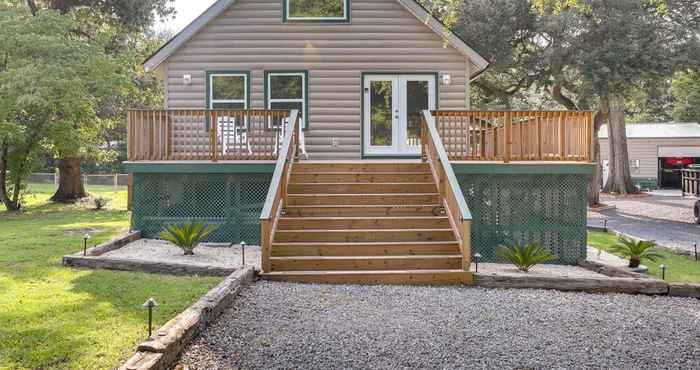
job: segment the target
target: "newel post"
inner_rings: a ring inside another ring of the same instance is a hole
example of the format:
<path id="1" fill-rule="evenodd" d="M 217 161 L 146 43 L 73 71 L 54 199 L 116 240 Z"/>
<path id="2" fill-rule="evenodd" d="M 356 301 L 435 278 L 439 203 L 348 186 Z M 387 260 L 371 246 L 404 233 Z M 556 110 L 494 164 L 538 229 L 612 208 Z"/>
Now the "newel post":
<path id="1" fill-rule="evenodd" d="M 265 220 L 261 220 L 261 242 L 262 246 L 261 255 L 261 266 L 262 272 L 271 272 L 271 244 L 272 240 L 271 231 L 271 220 L 267 219 Z"/>
<path id="2" fill-rule="evenodd" d="M 471 263 L 472 256 L 471 243 L 471 220 L 462 220 L 460 229 L 461 235 L 462 241 L 461 239 L 462 261 L 462 267 L 463 271 L 469 271 Z"/>

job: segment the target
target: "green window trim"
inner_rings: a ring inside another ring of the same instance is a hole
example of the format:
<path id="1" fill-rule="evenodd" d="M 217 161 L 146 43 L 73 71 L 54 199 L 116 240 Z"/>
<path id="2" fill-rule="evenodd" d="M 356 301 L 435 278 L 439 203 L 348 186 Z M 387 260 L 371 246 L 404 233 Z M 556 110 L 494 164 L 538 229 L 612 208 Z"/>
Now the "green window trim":
<path id="1" fill-rule="evenodd" d="M 245 79 L 245 91 L 246 89 L 244 100 L 245 110 L 250 109 L 251 95 L 251 75 L 250 71 L 221 70 L 210 70 L 206 72 L 206 84 L 205 82 L 206 89 L 205 93 L 206 97 L 206 109 L 211 109 L 216 102 L 212 98 L 213 86 L 212 82 L 214 76 L 243 76 Z"/>
<path id="2" fill-rule="evenodd" d="M 276 75 L 298 75 L 302 76 L 304 85 L 303 88 L 303 116 L 304 124 L 302 129 L 306 131 L 309 127 L 309 75 L 308 70 L 269 70 L 264 72 L 264 105 L 265 109 L 271 109 L 272 100 L 276 100 L 270 98 L 271 94 L 270 87 L 270 77 Z"/>
<path id="3" fill-rule="evenodd" d="M 342 17 L 289 17 L 289 4 L 290 0 L 282 0 L 283 15 L 282 18 L 283 23 L 336 23 L 334 24 L 343 23 L 351 23 L 351 7 L 350 0 L 337 0 L 344 2 L 344 13 Z"/>

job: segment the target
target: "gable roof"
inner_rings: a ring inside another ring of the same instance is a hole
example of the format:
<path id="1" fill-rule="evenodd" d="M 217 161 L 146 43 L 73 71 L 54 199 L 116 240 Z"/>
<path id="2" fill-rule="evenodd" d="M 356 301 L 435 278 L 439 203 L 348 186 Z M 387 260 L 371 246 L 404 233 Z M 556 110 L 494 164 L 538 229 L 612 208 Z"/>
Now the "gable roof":
<path id="1" fill-rule="evenodd" d="M 422 5 L 415 0 L 395 0 L 399 3 L 434 32 L 445 39 L 451 46 L 467 57 L 476 68 L 471 70 L 471 78 L 475 78 L 488 68 L 489 62 L 467 44 L 462 38 L 447 27 L 439 20 L 431 15 Z M 217 0 L 214 4 L 181 31 L 177 34 L 146 60 L 145 65 L 146 71 L 153 71 L 188 41 L 205 27 L 209 23 L 233 5 L 237 0 Z"/>
<path id="2" fill-rule="evenodd" d="M 669 123 L 643 123 L 627 124 L 626 126 L 627 138 L 700 138 L 700 124 L 696 123 L 678 123 L 673 122 Z M 604 139 L 608 138 L 608 125 L 602 125 L 599 132 L 599 137 Z"/>

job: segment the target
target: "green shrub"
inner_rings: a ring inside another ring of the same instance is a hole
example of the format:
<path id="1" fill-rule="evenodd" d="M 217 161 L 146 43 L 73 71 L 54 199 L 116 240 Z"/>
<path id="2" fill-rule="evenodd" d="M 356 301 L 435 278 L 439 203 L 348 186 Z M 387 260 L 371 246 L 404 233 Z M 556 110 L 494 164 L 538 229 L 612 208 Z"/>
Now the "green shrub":
<path id="1" fill-rule="evenodd" d="M 654 249 L 658 244 L 654 241 L 637 241 L 627 238 L 621 236 L 619 239 L 619 243 L 615 244 L 610 247 L 611 252 L 618 255 L 629 259 L 629 267 L 634 268 L 638 267 L 643 259 L 645 259 L 654 262 L 664 257 Z"/>
<path id="2" fill-rule="evenodd" d="M 537 243 L 523 244 L 516 242 L 515 244 L 507 246 L 503 245 L 496 251 L 497 256 L 506 261 L 515 265 L 520 271 L 527 272 L 535 265 L 552 261 L 557 259 L 557 257 L 551 254 L 544 248 Z"/>
<path id="3" fill-rule="evenodd" d="M 166 227 L 164 231 L 160 235 L 161 239 L 170 242 L 179 247 L 183 250 L 185 255 L 194 255 L 194 249 L 210 234 L 218 228 L 213 225 L 205 225 L 198 223 L 193 223 L 189 222 L 182 225 L 171 225 Z"/>

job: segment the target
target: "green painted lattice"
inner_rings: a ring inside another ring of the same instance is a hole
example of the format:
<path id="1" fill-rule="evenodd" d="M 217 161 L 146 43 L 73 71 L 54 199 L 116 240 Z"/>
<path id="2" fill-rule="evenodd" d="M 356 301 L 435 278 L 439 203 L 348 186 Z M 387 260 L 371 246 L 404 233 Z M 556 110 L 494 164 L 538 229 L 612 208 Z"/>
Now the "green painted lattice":
<path id="1" fill-rule="evenodd" d="M 559 257 L 557 264 L 576 264 L 579 259 L 585 258 L 587 236 L 586 219 L 587 215 L 586 198 L 587 177 L 583 175 L 548 175 L 458 174 L 459 182 L 473 216 L 472 237 L 473 253 L 481 253 L 484 262 L 499 262 L 496 253 L 497 246 L 515 241 L 526 242 L 537 242 L 549 249 L 551 253 Z"/>
<path id="2" fill-rule="evenodd" d="M 272 175 L 259 174 L 153 174 L 138 173 L 134 174 L 133 187 L 133 228 L 141 231 L 146 238 L 157 238 L 165 225 L 182 223 L 188 221 L 192 221 L 215 225 L 219 228 L 207 239 L 211 242 L 236 242 L 245 241 L 250 244 L 260 244 L 260 228 L 259 217 L 265 201 Z"/>

